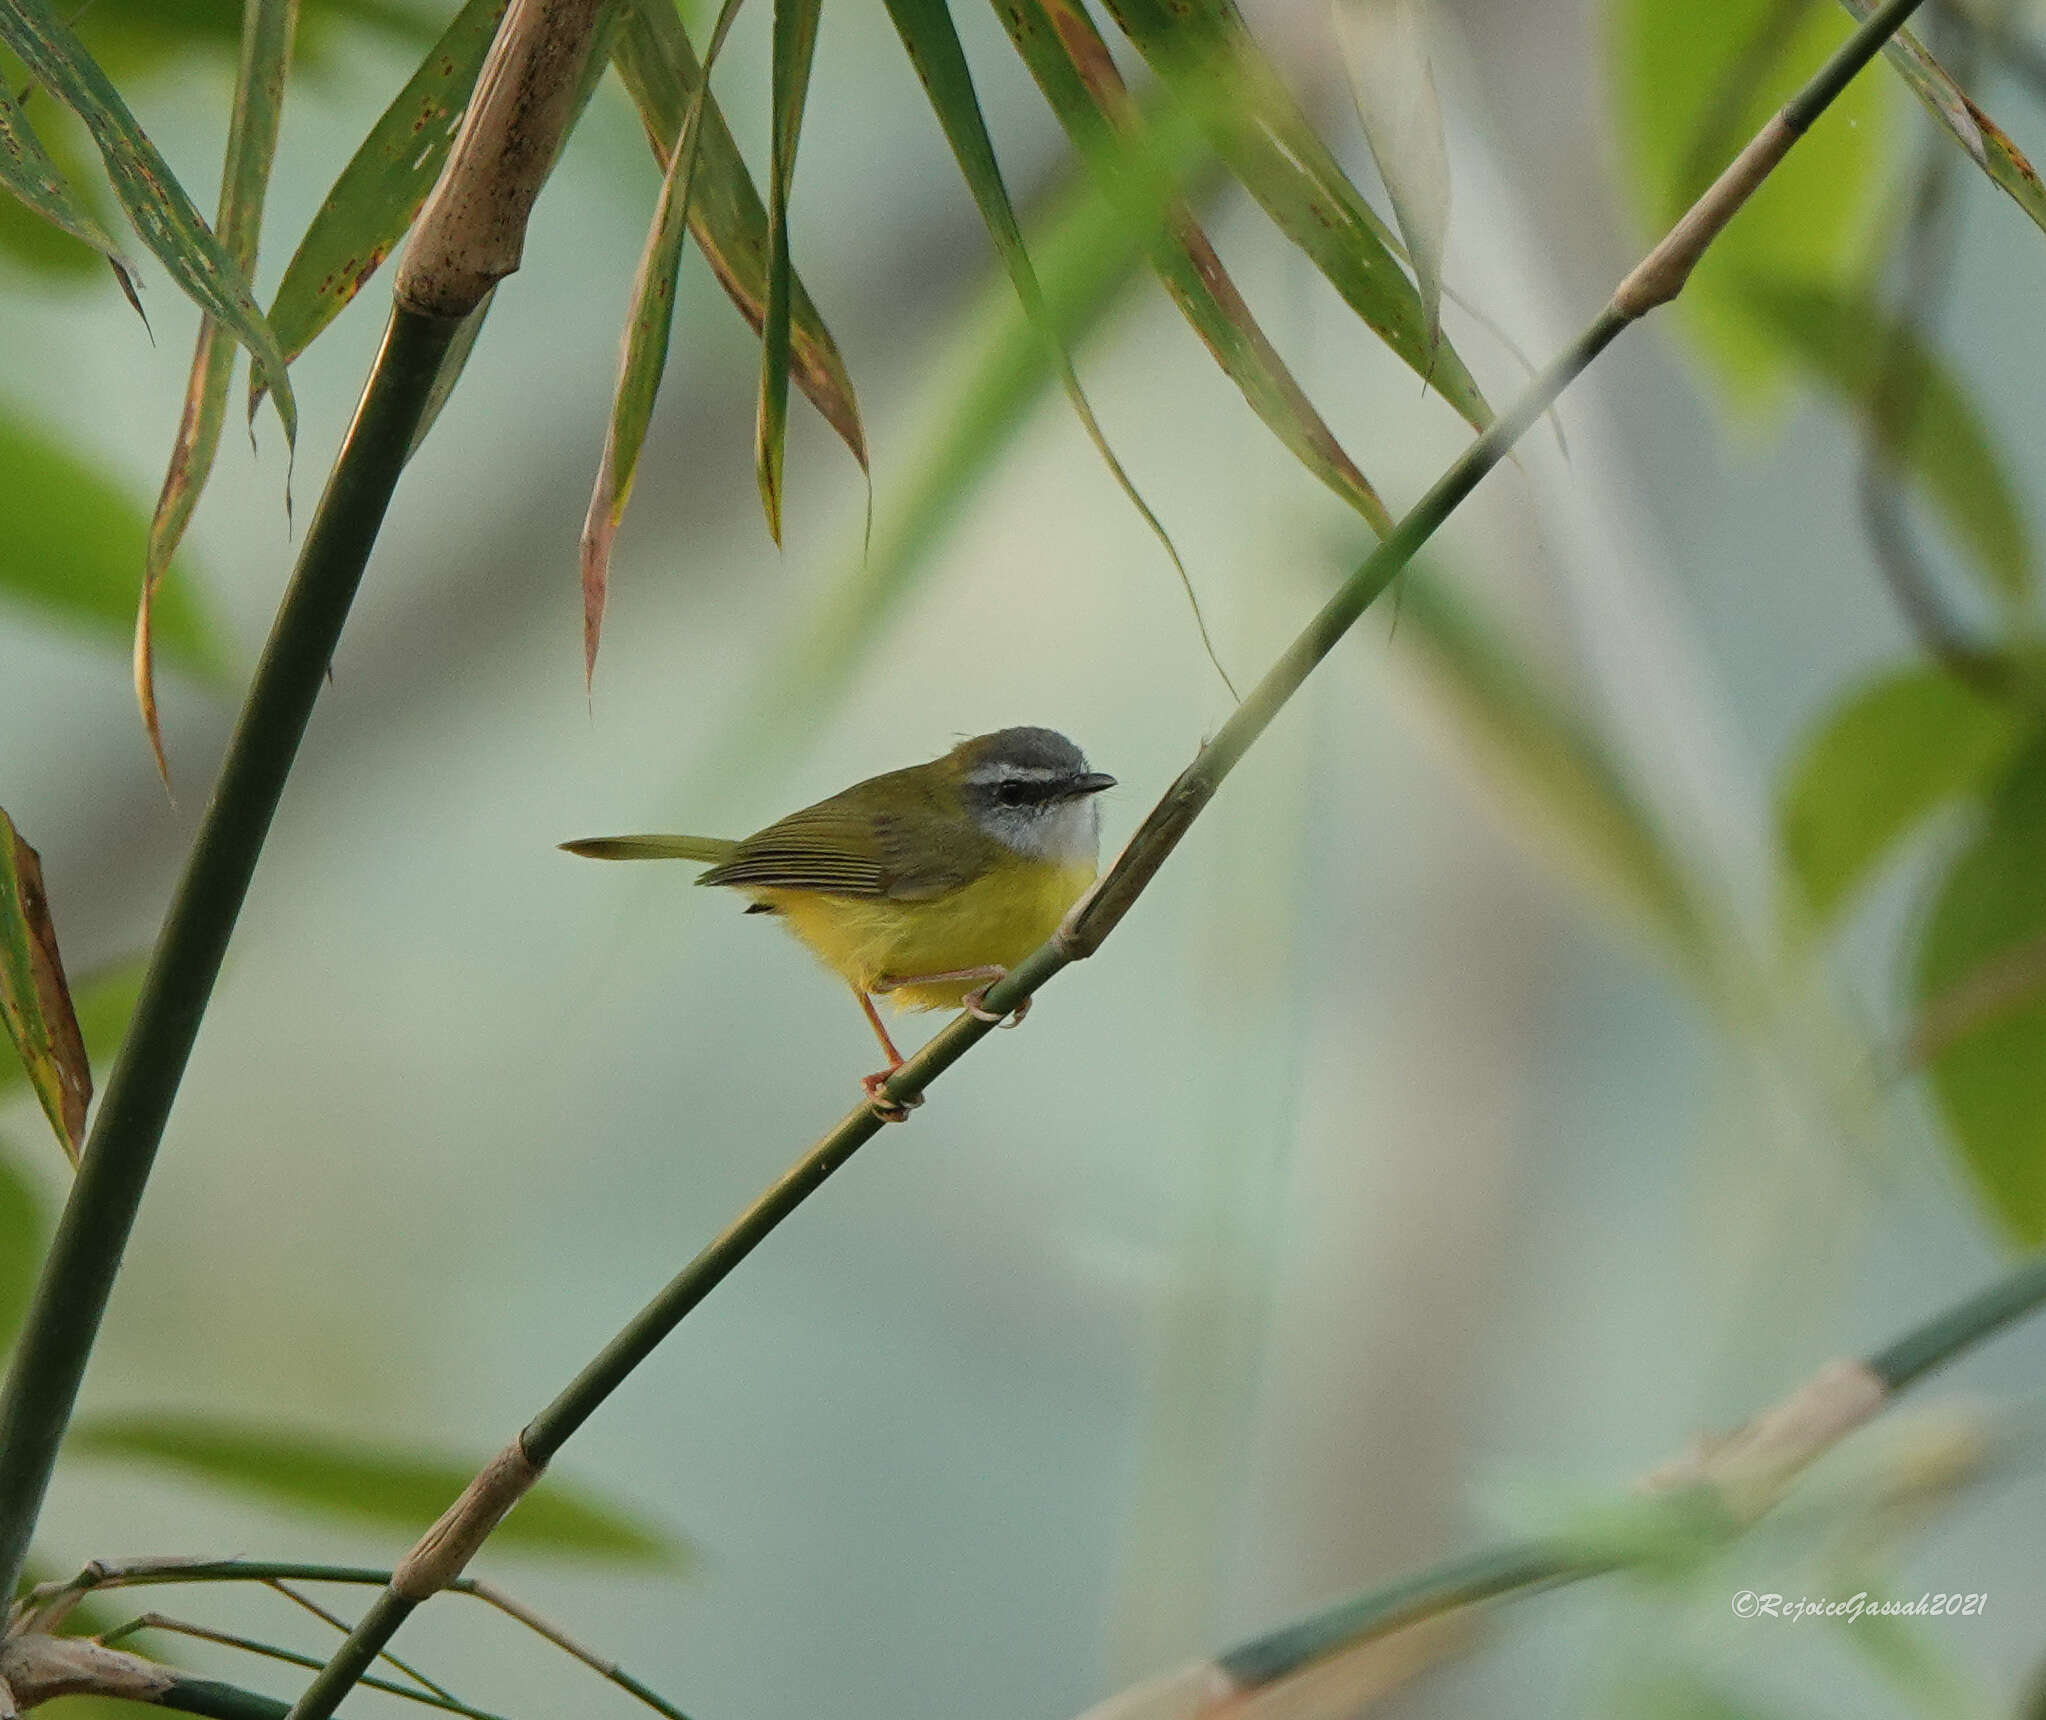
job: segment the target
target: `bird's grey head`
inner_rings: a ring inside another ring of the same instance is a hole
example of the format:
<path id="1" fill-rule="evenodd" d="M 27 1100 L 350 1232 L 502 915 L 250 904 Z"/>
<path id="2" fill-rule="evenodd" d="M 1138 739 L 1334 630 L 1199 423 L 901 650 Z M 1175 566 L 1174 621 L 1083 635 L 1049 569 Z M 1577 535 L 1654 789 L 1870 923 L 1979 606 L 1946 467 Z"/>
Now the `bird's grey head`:
<path id="1" fill-rule="evenodd" d="M 1080 749 L 1058 732 L 1036 727 L 1014 727 L 964 741 L 953 753 L 961 766 L 960 789 L 967 809 L 980 829 L 1019 854 L 1054 863 L 1093 862 L 1098 856 L 1099 818 L 1095 795 L 1114 784 L 1115 778 L 1090 770 Z"/>

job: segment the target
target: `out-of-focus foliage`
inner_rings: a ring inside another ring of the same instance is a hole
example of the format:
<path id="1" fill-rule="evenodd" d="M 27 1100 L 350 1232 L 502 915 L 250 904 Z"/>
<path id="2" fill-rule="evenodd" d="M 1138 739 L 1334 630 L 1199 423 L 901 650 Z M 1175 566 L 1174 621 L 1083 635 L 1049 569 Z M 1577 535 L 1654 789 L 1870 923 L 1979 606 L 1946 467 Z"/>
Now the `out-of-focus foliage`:
<path id="1" fill-rule="evenodd" d="M 1802 906 L 1822 926 L 1840 913 L 1894 847 L 1935 811 L 1977 791 L 2025 735 L 2021 712 L 1974 690 L 1943 669 L 1913 666 L 1885 673 L 1853 690 L 1808 734 L 1786 774 L 1780 797 L 1782 841 L 1792 880 L 1802 895 Z"/>
<path id="2" fill-rule="evenodd" d="M 1790 359 L 1867 423 L 1892 468 L 1912 476 L 1999 603 L 2016 604 L 2027 596 L 2031 581 L 2029 543 L 2020 506 L 1978 411 L 1961 385 L 1911 331 L 1857 294 L 1775 282 L 1750 282 L 1747 302 Z"/>
<path id="3" fill-rule="evenodd" d="M 2015 1240 L 2032 1247 L 2046 1241 L 2046 739 L 2035 739 L 1989 792 L 1979 828 L 1948 871 L 1919 942 L 1912 975 L 1931 1087 L 1968 1168 L 1992 1210 Z"/>
<path id="4" fill-rule="evenodd" d="M 9 1346 L 26 1308 L 39 1264 L 40 1244 L 48 1224 L 40 1197 L 30 1180 L 10 1161 L 8 1149 L 0 1143 L 0 1352 Z"/>
<path id="5" fill-rule="evenodd" d="M 0 465 L 10 496 L 34 498 L 33 505 L 9 507 L 0 540 L 0 605 L 23 604 L 109 644 L 127 645 L 148 527 L 144 512 L 84 459 L 0 406 Z M 174 567 L 156 601 L 156 640 L 166 659 L 183 672 L 215 683 L 224 676 L 224 655 L 185 575 Z"/>
<path id="6" fill-rule="evenodd" d="M 1672 5 L 1663 0 L 1612 0 L 1606 8 L 1607 50 L 1621 170 L 1648 231 L 1661 232 L 1694 199 L 1846 33 L 1847 20 L 1833 7 L 1784 5 L 1781 0 L 1727 0 L 1710 6 Z M 1686 286 L 1675 312 L 1714 376 L 1736 402 L 1755 407 L 1773 399 L 1783 363 L 1776 343 L 1749 311 L 1746 286 L 1754 280 L 1840 286 L 1861 261 L 1871 228 L 1895 100 L 1894 80 L 1870 73 L 1855 80 L 1721 234 Z"/>
<path id="7" fill-rule="evenodd" d="M 193 1477 L 228 1491 L 329 1519 L 364 1521 L 409 1531 L 438 1517 L 483 1465 L 482 1456 L 431 1455 L 347 1441 L 297 1430 L 254 1426 L 225 1419 L 156 1414 L 88 1420 L 75 1426 L 66 1449 Z M 511 1510 L 492 1543 L 511 1550 L 643 1564 L 679 1565 L 687 1556 L 684 1542 L 552 1475 Z"/>

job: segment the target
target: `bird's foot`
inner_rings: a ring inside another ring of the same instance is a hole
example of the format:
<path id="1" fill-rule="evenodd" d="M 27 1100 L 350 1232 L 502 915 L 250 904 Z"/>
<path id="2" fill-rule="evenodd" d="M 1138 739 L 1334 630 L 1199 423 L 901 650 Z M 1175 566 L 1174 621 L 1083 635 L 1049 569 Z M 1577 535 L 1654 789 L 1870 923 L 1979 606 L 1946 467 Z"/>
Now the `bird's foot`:
<path id="1" fill-rule="evenodd" d="M 862 1077 L 860 1084 L 872 1109 L 883 1122 L 898 1123 L 907 1121 L 910 1110 L 924 1103 L 920 1094 L 897 1100 L 886 1093 L 885 1084 L 901 1065 L 897 1064 L 889 1069 Z"/>
<path id="2" fill-rule="evenodd" d="M 1031 997 L 1026 997 L 1005 1017 L 986 1008 L 986 993 L 995 981 L 991 981 L 966 994 L 962 1001 L 962 1009 L 977 1020 L 1009 1028 L 1020 1026 L 1028 1014 L 1032 1001 Z"/>

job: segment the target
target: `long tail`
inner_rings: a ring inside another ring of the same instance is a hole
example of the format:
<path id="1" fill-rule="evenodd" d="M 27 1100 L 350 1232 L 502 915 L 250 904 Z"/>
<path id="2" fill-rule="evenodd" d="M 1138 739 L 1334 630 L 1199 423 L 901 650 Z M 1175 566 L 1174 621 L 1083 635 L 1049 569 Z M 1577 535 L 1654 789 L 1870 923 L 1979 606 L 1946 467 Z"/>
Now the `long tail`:
<path id="1" fill-rule="evenodd" d="M 732 840 L 668 834 L 644 834 L 624 836 L 581 839 L 560 844 L 562 850 L 583 857 L 607 860 L 682 859 L 714 864 L 731 860 L 739 845 Z"/>

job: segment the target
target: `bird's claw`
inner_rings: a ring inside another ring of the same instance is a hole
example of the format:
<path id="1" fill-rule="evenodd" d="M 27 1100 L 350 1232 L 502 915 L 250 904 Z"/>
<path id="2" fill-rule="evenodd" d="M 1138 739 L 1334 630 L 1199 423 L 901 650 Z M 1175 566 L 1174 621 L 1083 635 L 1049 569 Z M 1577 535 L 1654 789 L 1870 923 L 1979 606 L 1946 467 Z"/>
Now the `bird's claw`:
<path id="1" fill-rule="evenodd" d="M 863 1077 L 860 1084 L 872 1109 L 882 1122 L 898 1123 L 908 1121 L 909 1111 L 923 1103 L 923 1096 L 919 1094 L 897 1099 L 888 1095 L 884 1086 L 896 1071 L 889 1069 Z"/>
<path id="2" fill-rule="evenodd" d="M 983 1022 L 1009 1028 L 1020 1026 L 1028 1013 L 1033 999 L 1026 996 L 1008 1015 L 1001 1015 L 987 1009 L 985 1002 L 987 992 L 994 981 L 966 994 L 962 1001 L 962 1006 L 966 1013 Z"/>

